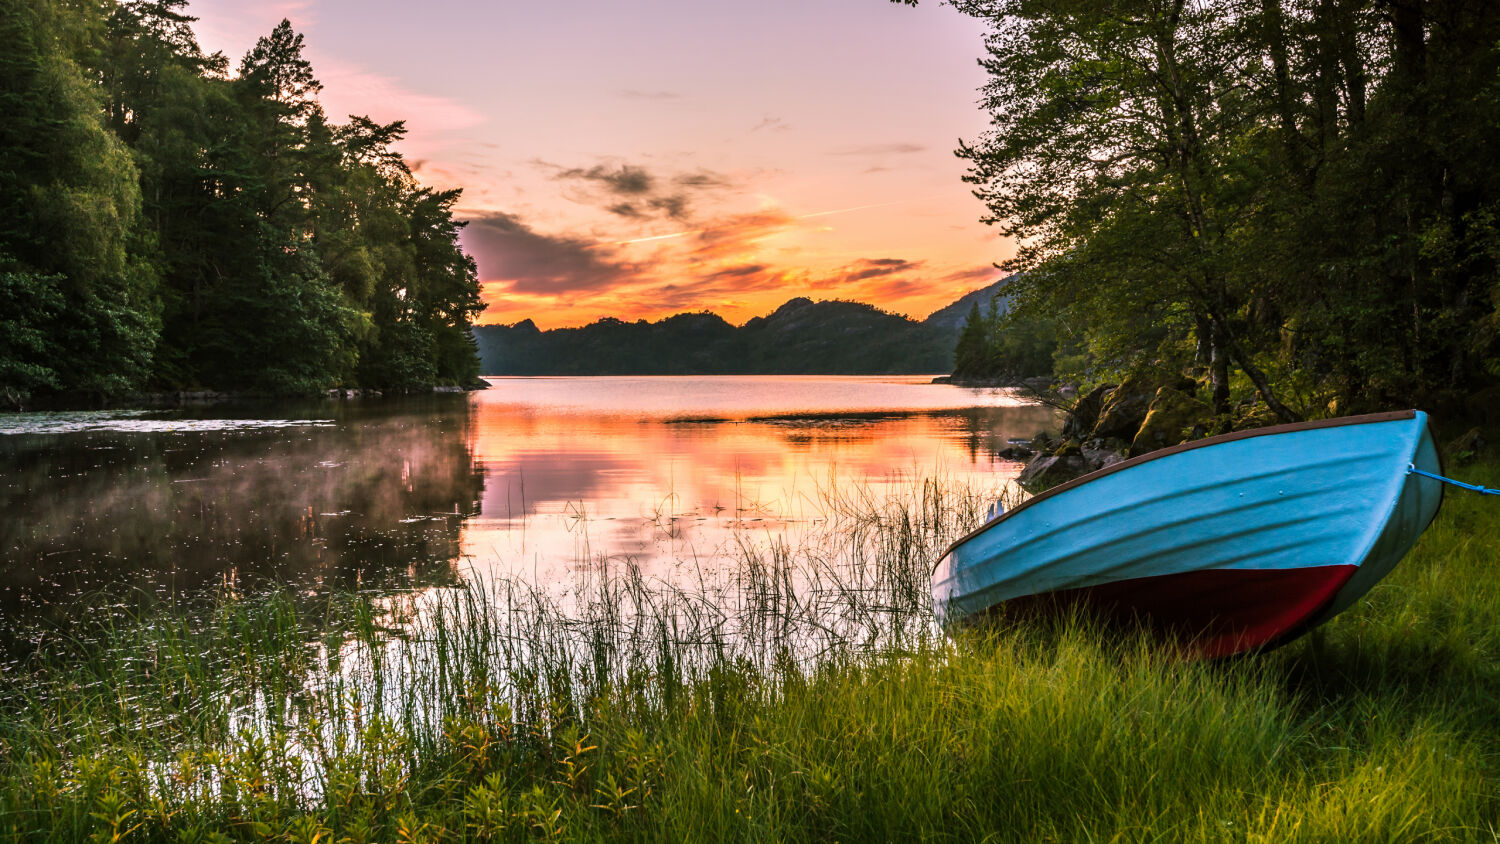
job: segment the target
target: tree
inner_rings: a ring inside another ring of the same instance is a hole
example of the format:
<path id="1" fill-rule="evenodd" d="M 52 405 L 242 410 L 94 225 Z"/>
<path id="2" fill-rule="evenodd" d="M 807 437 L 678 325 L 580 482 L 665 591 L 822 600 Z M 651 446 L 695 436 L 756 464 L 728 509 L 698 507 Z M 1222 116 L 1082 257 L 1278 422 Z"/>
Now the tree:
<path id="1" fill-rule="evenodd" d="M 1466 0 L 1155 0 L 1125 5 L 1082 0 L 954 0 L 958 10 L 989 21 L 984 99 L 993 129 L 960 149 L 991 222 L 1024 244 L 1011 268 L 1023 270 L 1021 297 L 1084 328 L 1094 361 L 1108 368 L 1192 370 L 1208 379 L 1217 411 L 1227 411 L 1237 371 L 1280 418 L 1293 419 L 1335 397 L 1357 406 L 1403 404 L 1467 387 L 1497 372 L 1495 212 L 1500 208 L 1500 180 L 1493 165 L 1500 127 L 1500 6 Z"/>
<path id="2" fill-rule="evenodd" d="M 83 11 L 70 20 L 47 0 L 17 0 L 0 10 L 0 114 L 0 219 L 0 273 L 5 273 L 5 297 L 14 309 L 7 314 L 6 360 L 0 363 L 3 392 L 18 401 L 39 387 L 111 396 L 139 386 L 148 370 L 159 326 L 153 269 L 141 259 L 138 174 L 126 148 L 105 126 L 97 92 L 67 49 L 91 49 L 100 22 Z"/>
<path id="3" fill-rule="evenodd" d="M 17 0 L 0 10 L 0 270 L 0 387 L 12 404 L 35 392 L 80 391 L 113 395 L 146 385 L 305 393 L 340 385 L 422 390 L 436 383 L 472 383 L 478 362 L 468 327 L 481 306 L 474 264 L 458 247 L 457 191 L 439 192 L 418 186 L 397 148 L 406 128 L 353 116 L 347 125 L 330 124 L 316 98 L 321 86 L 304 54 L 304 39 L 285 19 L 245 55 L 234 77 L 223 55 L 204 55 L 193 35 L 184 0 Z"/>

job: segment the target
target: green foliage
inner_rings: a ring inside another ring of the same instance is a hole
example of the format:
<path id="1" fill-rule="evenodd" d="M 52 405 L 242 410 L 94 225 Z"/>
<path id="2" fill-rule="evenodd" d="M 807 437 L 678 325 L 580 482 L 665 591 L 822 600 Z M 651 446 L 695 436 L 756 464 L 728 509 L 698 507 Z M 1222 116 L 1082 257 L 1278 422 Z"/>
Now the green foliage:
<path id="1" fill-rule="evenodd" d="M 1378 13 L 1362 4 L 1282 0 L 1147 4 L 1129 14 L 1086 0 L 958 0 L 959 10 L 990 22 L 983 103 L 995 128 L 960 150 L 992 222 L 1023 241 L 1013 268 L 1027 271 L 1014 284 L 1023 312 L 1051 314 L 1082 331 L 1094 369 L 1190 371 L 1209 380 L 1218 411 L 1226 409 L 1231 389 L 1251 388 L 1283 419 L 1319 412 L 1334 398 L 1344 407 L 1421 403 L 1482 386 L 1497 356 L 1495 215 L 1500 195 L 1495 159 L 1500 117 L 1500 8 L 1454 0 L 1418 0 Z"/>
<path id="2" fill-rule="evenodd" d="M 304 39 L 284 20 L 246 54 L 233 78 L 223 55 L 204 56 L 193 35 L 184 0 L 66 4 L 53 0 L 21 0 L 0 11 L 0 101 L 8 118 L 0 123 L 0 253 L 6 257 L 6 294 L 15 304 L 0 351 L 0 384 L 15 403 L 33 392 L 82 391 L 110 395 L 150 386 L 215 388 L 304 393 L 336 385 L 418 390 L 440 383 L 471 384 L 478 364 L 468 328 L 481 306 L 474 265 L 457 245 L 460 224 L 451 214 L 459 192 L 439 193 L 417 186 L 395 145 L 405 133 L 402 123 L 381 126 L 359 116 L 343 127 L 328 123 L 315 98 L 321 87 L 304 55 Z M 55 287 L 68 303 L 62 313 L 46 293 Z"/>
<path id="3" fill-rule="evenodd" d="M 762 840 L 1484 841 L 1500 823 L 1498 696 L 1500 692 L 1500 520 L 1491 499 L 1454 494 L 1410 556 L 1363 600 L 1312 636 L 1272 653 L 1217 663 L 1188 663 L 1139 637 L 1097 630 L 1081 619 L 936 634 L 925 591 L 931 554 L 981 519 L 982 497 L 929 484 L 898 502 L 846 501 L 820 541 L 742 561 L 745 600 L 732 608 L 644 581 L 638 570 L 591 572 L 569 611 L 518 584 L 430 591 L 414 604 L 381 596 L 221 598 L 207 606 L 164 608 L 49 639 L 24 667 L 0 676 L 0 835 L 17 840 L 289 841 Z M 1500 465 L 1488 459 L 1465 471 L 1464 480 L 1497 486 Z"/>
<path id="4" fill-rule="evenodd" d="M 96 11 L 83 5 L 69 18 L 47 0 L 21 0 L 0 9 L 0 109 L 7 117 L 0 121 L 0 253 L 11 276 L 7 287 L 20 308 L 8 317 L 14 335 L 30 338 L 10 349 L 23 357 L 0 361 L 4 391 L 18 399 L 35 389 L 68 388 L 98 394 L 118 394 L 140 380 L 149 368 L 158 328 L 155 270 L 140 258 L 141 227 L 138 174 L 127 148 L 104 125 L 97 91 L 71 53 L 61 47 L 97 29 Z M 56 311 L 54 293 L 67 301 L 66 318 Z"/>
<path id="5" fill-rule="evenodd" d="M 1012 308 L 1002 313 L 993 299 L 987 312 L 981 313 L 977 302 L 972 308 L 961 331 L 955 351 L 954 375 L 960 377 L 994 379 L 1017 379 L 1055 374 L 1055 359 L 1060 352 L 1055 319 L 1031 316 L 1020 308 Z"/>

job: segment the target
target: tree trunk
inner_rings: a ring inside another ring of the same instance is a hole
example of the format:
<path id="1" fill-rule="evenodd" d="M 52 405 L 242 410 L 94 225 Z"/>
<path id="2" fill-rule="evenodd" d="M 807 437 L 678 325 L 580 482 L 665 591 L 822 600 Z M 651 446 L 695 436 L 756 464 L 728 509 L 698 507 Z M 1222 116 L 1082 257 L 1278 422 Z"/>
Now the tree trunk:
<path id="1" fill-rule="evenodd" d="M 1266 376 L 1243 351 L 1234 340 L 1226 324 L 1222 318 L 1215 315 L 1214 320 L 1216 332 L 1222 340 L 1225 350 L 1252 382 L 1261 398 L 1282 422 L 1295 422 L 1302 421 L 1303 417 L 1283 404 L 1276 396 Z"/>
<path id="2" fill-rule="evenodd" d="M 1337 21 L 1340 62 L 1342 66 L 1347 100 L 1346 117 L 1352 127 L 1364 122 L 1367 95 L 1367 82 L 1364 60 L 1358 44 L 1358 19 L 1356 15 L 1357 8 L 1362 4 L 1362 0 L 1347 0 L 1340 7 Z"/>
<path id="3" fill-rule="evenodd" d="M 1229 358 L 1224 343 L 1225 337 L 1218 321 L 1214 320 L 1210 325 L 1210 379 L 1213 411 L 1216 415 L 1229 414 L 1229 379 L 1228 368 Z"/>
<path id="4" fill-rule="evenodd" d="M 1294 113 L 1284 16 L 1281 0 L 1262 0 L 1262 12 L 1264 23 L 1263 36 L 1271 56 L 1278 115 L 1289 165 L 1301 177 L 1306 178 L 1302 158 L 1301 139 Z"/>

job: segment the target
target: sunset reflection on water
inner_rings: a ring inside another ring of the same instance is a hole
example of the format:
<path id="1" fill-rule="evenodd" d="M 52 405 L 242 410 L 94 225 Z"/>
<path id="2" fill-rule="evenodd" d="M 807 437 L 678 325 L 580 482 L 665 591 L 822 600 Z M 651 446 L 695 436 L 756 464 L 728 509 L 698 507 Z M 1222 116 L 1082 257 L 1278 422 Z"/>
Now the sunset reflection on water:
<path id="1" fill-rule="evenodd" d="M 475 572 L 523 577 L 538 583 L 566 580 L 575 569 L 605 560 L 633 559 L 649 574 L 670 577 L 686 566 L 696 575 L 726 557 L 741 543 L 754 543 L 820 523 L 832 497 L 855 495 L 885 498 L 930 477 L 997 488 L 1018 473 L 1021 465 L 995 456 L 1010 440 L 1056 426 L 1056 412 L 1019 399 L 1012 391 L 935 385 L 920 377 L 745 376 L 717 378 L 660 377 L 492 379 L 493 388 L 475 396 L 472 451 L 486 478 L 480 512 L 465 523 L 463 545 Z"/>
<path id="2" fill-rule="evenodd" d="M 9 414 L 0 424 L 0 613 L 14 625 L 19 618 L 71 619 L 83 607 L 145 595 L 167 600 L 218 590 L 371 591 L 396 594 L 454 585 L 470 575 L 506 577 L 549 591 L 567 590 L 580 570 L 635 562 L 646 575 L 674 580 L 721 572 L 738 549 L 817 530 L 833 498 L 898 495 L 935 476 L 957 485 L 997 488 L 1021 468 L 995 455 L 1012 439 L 1057 426 L 1054 410 L 1026 403 L 1007 391 L 932 385 L 925 378 L 747 376 L 718 378 L 506 378 L 479 393 L 345 401 L 324 400 L 142 411 Z"/>

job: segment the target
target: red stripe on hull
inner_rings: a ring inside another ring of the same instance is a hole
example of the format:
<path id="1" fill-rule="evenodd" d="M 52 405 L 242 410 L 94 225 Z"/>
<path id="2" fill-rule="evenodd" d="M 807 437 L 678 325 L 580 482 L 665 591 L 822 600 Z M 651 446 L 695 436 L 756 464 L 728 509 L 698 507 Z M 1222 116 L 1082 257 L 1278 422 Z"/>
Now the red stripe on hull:
<path id="1" fill-rule="evenodd" d="M 1097 586 L 1019 597 L 1002 603 L 1003 611 L 1025 614 L 1078 611 L 1112 624 L 1139 625 L 1180 643 L 1189 653 L 1208 658 L 1223 657 L 1277 643 L 1306 631 L 1308 625 L 1331 601 L 1358 568 L 1349 564 L 1273 570 L 1206 570 L 1113 582 Z"/>

